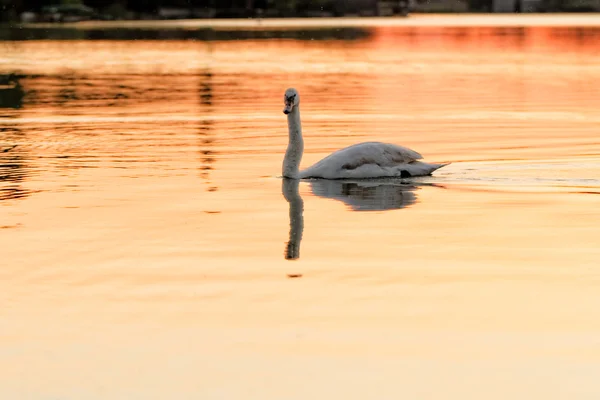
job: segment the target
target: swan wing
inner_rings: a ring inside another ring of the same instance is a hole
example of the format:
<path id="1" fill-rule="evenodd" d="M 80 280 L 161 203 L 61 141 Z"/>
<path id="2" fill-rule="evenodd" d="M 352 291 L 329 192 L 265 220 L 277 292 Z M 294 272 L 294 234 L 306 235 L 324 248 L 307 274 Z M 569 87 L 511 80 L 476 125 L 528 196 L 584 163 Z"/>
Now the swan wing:
<path id="1" fill-rule="evenodd" d="M 336 158 L 341 163 L 340 168 L 347 169 L 355 169 L 367 164 L 373 164 L 382 167 L 389 167 L 401 164 L 409 163 L 423 158 L 421 155 L 415 151 L 408 148 L 397 145 L 377 142 L 366 142 L 347 147 L 332 154 L 331 156 Z"/>
<path id="2" fill-rule="evenodd" d="M 362 167 L 368 167 L 373 166 L 379 168 L 393 167 L 402 164 L 407 164 L 423 158 L 421 155 L 415 151 L 398 145 L 378 142 L 365 142 L 346 147 L 335 152 L 326 157 L 307 169 L 302 173 L 302 177 L 309 177 L 313 176 L 322 177 L 332 177 L 339 176 L 340 171 L 349 171 L 356 170 Z"/>

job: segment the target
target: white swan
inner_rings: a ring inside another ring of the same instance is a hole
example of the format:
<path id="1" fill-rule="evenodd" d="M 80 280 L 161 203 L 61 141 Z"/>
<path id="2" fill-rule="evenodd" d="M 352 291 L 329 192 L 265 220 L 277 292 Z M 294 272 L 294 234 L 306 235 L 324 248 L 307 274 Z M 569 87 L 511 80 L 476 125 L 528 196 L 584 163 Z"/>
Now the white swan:
<path id="1" fill-rule="evenodd" d="M 448 164 L 433 164 L 417 161 L 423 157 L 413 150 L 398 145 L 376 142 L 365 142 L 349 146 L 333 153 L 303 171 L 298 171 L 304 148 L 302 133 L 299 107 L 300 99 L 297 90 L 291 87 L 285 91 L 284 100 L 285 106 L 283 112 L 287 114 L 289 134 L 289 142 L 283 163 L 283 177 L 295 179 L 312 178 L 337 179 L 352 179 L 390 177 L 409 177 L 430 175 L 434 171 Z"/>

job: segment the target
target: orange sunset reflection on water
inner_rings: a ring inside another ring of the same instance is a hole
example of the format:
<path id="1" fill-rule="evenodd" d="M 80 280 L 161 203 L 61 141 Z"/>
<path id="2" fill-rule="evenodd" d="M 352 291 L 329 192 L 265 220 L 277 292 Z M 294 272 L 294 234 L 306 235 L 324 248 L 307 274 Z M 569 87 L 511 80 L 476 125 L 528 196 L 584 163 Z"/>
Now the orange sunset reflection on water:
<path id="1" fill-rule="evenodd" d="M 82 39 L 1 41 L 0 74 L 6 78 L 0 111 L 0 241 L 2 245 L 0 337 L 2 352 L 0 398 L 15 399 L 243 398 L 248 399 L 363 398 L 458 399 L 597 399 L 600 372 L 598 264 L 600 253 L 600 52 L 599 29 L 587 27 L 375 27 L 328 31 L 244 32 L 180 33 L 164 32 L 161 41 L 150 36 L 109 39 L 79 31 Z M 305 168 L 335 150 L 354 143 L 374 140 L 401 144 L 421 152 L 426 161 L 452 163 L 429 177 L 409 180 L 287 182 L 279 178 L 287 140 L 286 118 L 281 112 L 284 89 L 292 85 L 301 92 Z"/>

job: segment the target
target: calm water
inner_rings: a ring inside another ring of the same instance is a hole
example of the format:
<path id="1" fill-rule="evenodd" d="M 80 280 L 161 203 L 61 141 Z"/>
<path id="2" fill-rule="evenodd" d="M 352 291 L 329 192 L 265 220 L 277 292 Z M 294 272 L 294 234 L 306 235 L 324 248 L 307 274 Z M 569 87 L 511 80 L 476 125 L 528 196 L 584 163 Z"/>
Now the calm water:
<path id="1" fill-rule="evenodd" d="M 68 32 L 48 41 L 29 32 L 0 43 L 1 100 L 0 119 L 0 398 L 13 399 L 598 399 L 600 395 L 600 30 L 595 28 L 452 28 L 383 26 L 348 30 L 203 32 L 188 31 Z M 291 85 L 301 92 L 307 166 L 336 149 L 359 141 L 378 140 L 402 144 L 421 152 L 427 161 L 453 163 L 424 179 L 365 182 L 285 182 L 278 178 L 287 141 L 286 117 L 281 113 L 283 91 Z"/>

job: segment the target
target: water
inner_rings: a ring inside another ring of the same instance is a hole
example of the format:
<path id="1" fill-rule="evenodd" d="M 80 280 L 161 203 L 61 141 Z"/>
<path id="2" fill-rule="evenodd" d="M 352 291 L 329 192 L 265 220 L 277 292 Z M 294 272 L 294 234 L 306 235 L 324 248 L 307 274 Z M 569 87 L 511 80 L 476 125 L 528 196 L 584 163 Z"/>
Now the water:
<path id="1" fill-rule="evenodd" d="M 316 398 L 507 399 L 597 399 L 600 394 L 600 296 L 600 139 L 600 47 L 598 28 L 397 27 L 383 25 L 366 28 L 257 31 L 148 30 L 103 31 L 10 31 L 11 40 L 1 42 L 0 70 L 4 75 L 0 113 L 0 276 L 0 395 L 8 399 L 297 399 Z M 307 166 L 336 149 L 363 140 L 381 140 L 405 145 L 422 153 L 427 161 L 453 163 L 427 178 L 362 182 L 286 182 L 278 177 L 287 140 L 286 119 L 282 113 L 283 91 L 291 85 L 301 92 Z"/>

